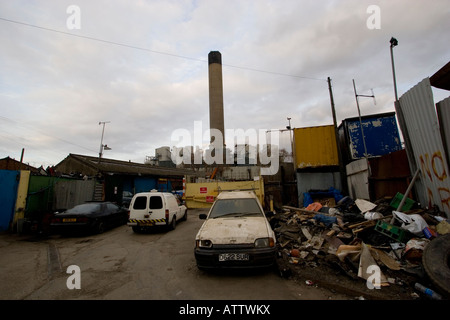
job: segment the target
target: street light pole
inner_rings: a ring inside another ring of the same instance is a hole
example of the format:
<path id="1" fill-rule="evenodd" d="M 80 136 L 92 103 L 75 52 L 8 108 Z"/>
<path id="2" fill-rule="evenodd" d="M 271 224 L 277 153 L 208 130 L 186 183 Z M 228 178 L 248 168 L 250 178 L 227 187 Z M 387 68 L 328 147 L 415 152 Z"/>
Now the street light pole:
<path id="1" fill-rule="evenodd" d="M 103 124 L 101 140 L 99 155 L 99 158 L 102 158 L 103 150 L 103 141 L 105 125 L 106 123 L 110 123 L 110 121 L 106 121 L 102 122 L 99 122 L 99 125 Z"/>
<path id="2" fill-rule="evenodd" d="M 394 87 L 395 97 L 395 101 L 398 101 L 397 87 L 396 83 L 396 79 L 394 63 L 393 51 L 393 47 L 397 46 L 398 44 L 398 40 L 393 37 L 391 37 L 390 42 L 390 51 L 392 68 L 393 76 Z"/>

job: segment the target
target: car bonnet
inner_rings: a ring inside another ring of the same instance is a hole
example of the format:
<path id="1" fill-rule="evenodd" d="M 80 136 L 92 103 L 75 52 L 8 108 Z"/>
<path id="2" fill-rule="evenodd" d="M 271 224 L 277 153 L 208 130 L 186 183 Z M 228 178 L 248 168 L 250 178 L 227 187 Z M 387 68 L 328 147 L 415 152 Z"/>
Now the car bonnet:
<path id="1" fill-rule="evenodd" d="M 268 229 L 268 225 L 265 217 L 224 217 L 222 218 L 215 218 L 206 220 L 200 230 L 197 236 L 197 240 L 211 240 L 215 244 L 235 244 L 252 243 L 257 239 L 271 236 Z"/>

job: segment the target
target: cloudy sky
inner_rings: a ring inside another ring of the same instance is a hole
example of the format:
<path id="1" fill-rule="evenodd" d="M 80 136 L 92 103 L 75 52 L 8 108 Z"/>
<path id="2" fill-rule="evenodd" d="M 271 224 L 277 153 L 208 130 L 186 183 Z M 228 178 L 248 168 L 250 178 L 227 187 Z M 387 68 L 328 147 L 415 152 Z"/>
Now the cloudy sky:
<path id="1" fill-rule="evenodd" d="M 104 1 L 64 0 L 12 1 L 0 0 L 0 159 L 9 156 L 18 160 L 24 147 L 24 161 L 35 166 L 56 165 L 70 153 L 98 156 L 102 131 L 101 121 L 107 121 L 103 142 L 113 149 L 104 152 L 104 157 L 143 163 L 147 156 L 153 156 L 157 147 L 172 145 L 171 134 L 178 128 L 193 130 L 195 121 L 201 121 L 204 131 L 209 127 L 208 72 L 207 56 L 210 51 L 221 51 L 223 71 L 225 127 L 229 129 L 284 129 L 288 123 L 287 117 L 291 117 L 291 125 L 296 128 L 333 124 L 326 78 L 331 77 L 338 122 L 357 115 L 352 79 L 356 82 L 357 94 L 371 95 L 372 88 L 377 100 L 360 97 L 361 115 L 393 111 L 394 96 L 389 41 L 393 35 L 400 43 L 394 50 L 398 90 L 400 96 L 424 78 L 432 75 L 450 60 L 450 8 L 448 0 L 423 1 L 419 0 L 360 1 L 354 0 L 326 1 L 248 0 Z M 436 103 L 448 96 L 447 91 L 432 89 Z M 70 10 L 73 4 L 79 11 Z"/>

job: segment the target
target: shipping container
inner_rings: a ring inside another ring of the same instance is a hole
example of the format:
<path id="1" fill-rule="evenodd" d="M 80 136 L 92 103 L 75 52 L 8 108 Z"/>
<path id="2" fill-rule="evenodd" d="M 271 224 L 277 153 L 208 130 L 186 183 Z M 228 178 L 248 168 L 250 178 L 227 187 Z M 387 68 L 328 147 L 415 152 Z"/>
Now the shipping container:
<path id="1" fill-rule="evenodd" d="M 367 158 L 382 156 L 402 149 L 402 145 L 395 115 L 395 112 L 377 114 L 362 116 L 360 121 L 359 117 L 344 119 L 338 129 L 339 141 L 340 148 L 343 152 L 343 159 L 346 164 L 354 160 L 360 159 L 365 157 L 366 149 L 367 149 Z"/>
<path id="2" fill-rule="evenodd" d="M 325 126 L 321 126 L 302 128 L 297 128 L 293 129 L 294 135 L 294 148 L 295 154 L 294 154 L 296 166 L 297 169 L 313 168 L 333 166 L 339 166 L 339 159 L 337 149 L 335 130 L 334 125 L 327 125 Z"/>

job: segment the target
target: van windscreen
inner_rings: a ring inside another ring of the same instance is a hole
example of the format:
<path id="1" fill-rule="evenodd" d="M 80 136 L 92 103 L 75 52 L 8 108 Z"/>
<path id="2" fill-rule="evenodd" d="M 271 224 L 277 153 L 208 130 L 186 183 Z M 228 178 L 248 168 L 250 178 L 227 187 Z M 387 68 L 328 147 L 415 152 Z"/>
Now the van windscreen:
<path id="1" fill-rule="evenodd" d="M 150 199 L 150 209 L 161 209 L 163 208 L 163 204 L 161 196 L 151 196 Z"/>

